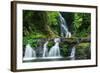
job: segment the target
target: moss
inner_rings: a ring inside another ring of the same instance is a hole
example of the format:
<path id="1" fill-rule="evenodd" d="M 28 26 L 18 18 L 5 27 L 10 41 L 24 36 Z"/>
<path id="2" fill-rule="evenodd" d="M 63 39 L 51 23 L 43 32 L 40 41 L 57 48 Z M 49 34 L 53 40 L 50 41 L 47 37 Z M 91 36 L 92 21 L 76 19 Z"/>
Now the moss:
<path id="1" fill-rule="evenodd" d="M 53 41 L 49 41 L 48 46 L 47 44 L 48 48 L 48 52 L 52 46 L 54 46 L 55 43 Z"/>
<path id="2" fill-rule="evenodd" d="M 91 56 L 90 51 L 90 43 L 82 43 L 77 46 L 76 47 L 76 59 L 90 59 Z"/>
<path id="3" fill-rule="evenodd" d="M 68 51 L 69 45 L 67 43 L 63 42 L 61 42 L 60 45 L 60 51 L 62 52 L 60 52 L 63 57 L 66 57 L 68 55 Z"/>

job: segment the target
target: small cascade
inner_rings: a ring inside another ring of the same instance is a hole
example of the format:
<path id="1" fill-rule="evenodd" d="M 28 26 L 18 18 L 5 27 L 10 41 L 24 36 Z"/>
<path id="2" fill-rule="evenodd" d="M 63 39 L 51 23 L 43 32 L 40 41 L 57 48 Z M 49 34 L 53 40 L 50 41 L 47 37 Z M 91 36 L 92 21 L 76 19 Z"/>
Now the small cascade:
<path id="1" fill-rule="evenodd" d="M 76 50 L 75 46 L 74 46 L 71 51 L 70 58 L 71 60 L 75 60 L 75 50 Z"/>
<path id="2" fill-rule="evenodd" d="M 65 20 L 59 12 L 60 21 L 61 33 L 62 38 L 63 37 L 70 38 L 71 36 L 71 34 L 68 29 L 67 24 Z"/>
<path id="3" fill-rule="evenodd" d="M 55 38 L 54 40 L 55 44 L 53 47 L 52 46 L 49 52 L 48 57 L 60 57 L 61 55 L 60 54 L 60 50 L 59 46 L 60 40 L 59 38 Z"/>
<path id="4" fill-rule="evenodd" d="M 40 41 L 40 45 L 41 44 L 39 48 L 37 47 L 36 46 L 36 50 L 35 52 L 34 48 L 32 48 L 30 44 L 28 44 L 26 45 L 24 58 L 26 58 L 23 60 L 30 60 L 30 58 L 34 59 L 32 58 L 37 59 L 45 59 L 54 58 L 52 59 L 57 58 L 62 58 L 62 56 L 60 54 L 60 50 L 59 43 L 61 42 L 60 38 L 56 38 L 55 37 L 54 42 L 55 43 L 50 49 L 49 51 L 47 44 L 48 46 L 49 40 L 44 43 L 44 41 L 43 41 L 42 45 Z M 71 32 L 69 32 L 66 21 L 65 20 L 61 14 L 59 12 L 60 23 L 61 33 L 61 37 L 66 38 L 70 38 L 71 36 Z M 71 49 L 71 51 L 70 56 L 69 56 L 71 60 L 75 60 L 75 51 L 76 49 L 74 45 Z M 38 58 L 38 53 L 40 53 L 39 56 Z"/>
<path id="5" fill-rule="evenodd" d="M 44 42 L 43 49 L 43 56 L 41 57 L 46 57 L 48 52 L 48 47 L 47 49 L 48 40 L 45 44 Z"/>
<path id="6" fill-rule="evenodd" d="M 27 44 L 25 50 L 25 54 L 24 58 L 27 58 L 36 57 L 36 53 L 34 49 L 29 45 L 31 44 Z"/>

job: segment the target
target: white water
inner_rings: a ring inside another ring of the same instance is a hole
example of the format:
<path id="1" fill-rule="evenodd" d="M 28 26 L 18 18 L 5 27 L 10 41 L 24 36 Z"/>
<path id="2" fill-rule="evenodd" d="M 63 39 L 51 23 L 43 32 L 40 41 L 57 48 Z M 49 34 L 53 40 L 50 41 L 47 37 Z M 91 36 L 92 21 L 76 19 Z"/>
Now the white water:
<path id="1" fill-rule="evenodd" d="M 72 49 L 70 56 L 71 61 L 72 60 L 75 60 L 75 49 L 76 51 L 75 45 Z"/>
<path id="2" fill-rule="evenodd" d="M 65 37 L 66 38 L 71 38 L 71 33 L 69 31 L 65 20 L 59 12 L 60 19 L 61 25 L 60 23 L 61 27 L 61 36 Z M 70 57 L 72 61 L 73 60 L 75 59 L 75 48 L 76 50 L 75 46 L 74 46 L 71 51 Z"/>
<path id="3" fill-rule="evenodd" d="M 68 28 L 65 20 L 59 12 L 60 21 L 61 29 L 61 36 L 63 37 L 70 38 L 71 36 L 71 34 L 68 30 Z"/>
<path id="4" fill-rule="evenodd" d="M 24 58 L 27 58 L 36 57 L 36 53 L 34 49 L 29 45 L 31 44 L 27 44 L 25 50 L 25 54 Z"/>
<path id="5" fill-rule="evenodd" d="M 43 59 L 48 58 L 52 58 L 50 59 L 55 58 L 60 58 L 61 57 L 60 53 L 60 49 L 59 45 L 60 41 L 60 38 L 55 38 L 54 41 L 55 42 L 54 46 L 51 47 L 48 53 L 48 46 L 47 48 L 48 41 L 44 43 L 43 48 L 43 54 L 41 58 Z M 60 22 L 61 27 L 60 25 L 61 29 L 61 36 L 66 38 L 70 38 L 71 37 L 71 33 L 69 31 L 65 20 L 59 12 L 59 15 L 61 24 Z M 25 57 L 24 55 L 25 60 L 28 60 L 35 58 L 34 59 L 36 58 L 36 53 L 34 49 L 29 45 L 31 44 L 27 44 L 25 50 Z M 75 48 L 76 50 L 75 45 L 72 49 L 70 56 L 71 60 L 74 60 L 75 58 Z M 27 59 L 27 58 L 28 58 L 29 59 Z"/>
<path id="6" fill-rule="evenodd" d="M 47 47 L 48 41 L 44 44 L 43 49 L 43 57 L 46 57 L 48 52 L 48 48 Z"/>
<path id="7" fill-rule="evenodd" d="M 48 57 L 61 57 L 60 53 L 60 49 L 59 45 L 60 39 L 58 38 L 56 38 L 54 39 L 55 45 L 51 47 L 49 52 Z"/>

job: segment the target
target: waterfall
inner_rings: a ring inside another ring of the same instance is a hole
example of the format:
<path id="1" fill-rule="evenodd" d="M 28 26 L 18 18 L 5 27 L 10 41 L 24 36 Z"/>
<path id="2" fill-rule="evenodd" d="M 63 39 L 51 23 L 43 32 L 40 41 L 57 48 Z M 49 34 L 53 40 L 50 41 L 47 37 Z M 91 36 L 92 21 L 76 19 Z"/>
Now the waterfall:
<path id="1" fill-rule="evenodd" d="M 71 60 L 75 60 L 75 50 L 76 50 L 75 46 L 73 47 L 72 48 L 70 56 Z"/>
<path id="2" fill-rule="evenodd" d="M 65 20 L 59 12 L 60 23 L 61 31 L 61 36 L 63 37 L 70 38 L 71 36 L 71 34 L 68 29 L 67 24 Z"/>
<path id="3" fill-rule="evenodd" d="M 61 30 L 61 36 L 66 38 L 70 38 L 71 36 L 71 34 L 68 29 L 67 24 L 65 20 L 61 14 L 59 13 L 60 20 Z M 76 50 L 75 46 L 70 49 L 72 49 L 71 52 L 70 56 L 71 60 L 74 60 L 75 58 L 75 48 Z"/>
<path id="4" fill-rule="evenodd" d="M 29 45 L 31 44 L 27 44 L 25 50 L 25 54 L 24 58 L 27 58 L 36 57 L 36 53 L 34 49 L 31 49 L 33 48 Z"/>
<path id="5" fill-rule="evenodd" d="M 60 57 L 60 50 L 59 46 L 60 40 L 59 38 L 56 38 L 54 39 L 55 45 L 51 47 L 49 52 L 48 57 Z"/>
<path id="6" fill-rule="evenodd" d="M 61 58 L 60 51 L 59 43 L 61 42 L 60 38 L 56 38 L 55 37 L 54 42 L 55 43 L 50 49 L 48 53 L 48 47 L 47 46 L 49 41 L 46 41 L 43 46 L 43 43 L 41 48 L 41 44 L 38 50 L 37 46 L 36 48 L 36 52 L 35 52 L 34 48 L 31 47 L 30 44 L 27 44 L 25 50 L 25 54 L 24 58 L 26 58 L 24 60 L 34 59 L 32 58 L 37 59 L 35 58 L 40 59 L 45 59 L 49 58 L 47 59 L 52 58 Z M 70 38 L 71 36 L 71 34 L 68 29 L 67 24 L 65 20 L 61 14 L 59 13 L 60 24 L 61 32 L 61 37 L 66 38 Z M 70 56 L 71 60 L 75 60 L 75 48 L 76 50 L 75 46 L 71 48 L 71 51 Z M 40 53 L 39 55 L 40 55 L 42 55 L 38 57 L 38 55 L 38 54 L 35 53 Z"/>
<path id="7" fill-rule="evenodd" d="M 45 44 L 44 42 L 43 49 L 43 57 L 46 57 L 48 52 L 48 47 L 47 49 L 48 40 Z"/>

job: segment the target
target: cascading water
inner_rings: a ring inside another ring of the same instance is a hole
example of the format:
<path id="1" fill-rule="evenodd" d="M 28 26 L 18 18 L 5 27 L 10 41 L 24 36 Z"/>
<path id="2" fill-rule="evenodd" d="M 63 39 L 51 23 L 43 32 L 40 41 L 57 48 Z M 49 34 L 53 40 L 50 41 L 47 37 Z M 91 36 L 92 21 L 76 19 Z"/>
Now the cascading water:
<path id="1" fill-rule="evenodd" d="M 68 30 L 68 28 L 65 20 L 59 12 L 60 21 L 61 33 L 62 38 L 63 37 L 70 38 L 71 36 L 71 34 Z"/>
<path id="2" fill-rule="evenodd" d="M 60 39 L 61 38 L 55 38 L 54 41 L 55 42 L 54 47 L 53 45 L 50 49 L 48 53 L 48 46 L 47 48 L 48 41 L 44 43 L 43 48 L 43 53 L 41 58 L 43 59 L 44 57 L 44 59 L 47 58 L 61 58 L 60 51 L 59 43 L 61 42 Z M 65 20 L 61 14 L 59 13 L 60 22 L 61 32 L 61 37 L 68 38 L 72 37 L 71 36 L 71 33 L 69 31 Z M 25 54 L 24 58 L 33 58 L 31 59 L 35 58 L 34 59 L 36 58 L 36 53 L 34 49 L 29 45 L 31 44 L 27 44 L 25 50 Z M 75 59 L 75 48 L 76 50 L 75 46 L 71 48 L 72 50 L 71 49 L 70 59 L 73 60 Z M 24 60 L 28 60 L 30 59 L 26 59 Z"/>
<path id="3" fill-rule="evenodd" d="M 31 44 L 27 44 L 25 50 L 25 54 L 24 58 L 27 58 L 36 57 L 36 53 L 34 49 L 31 49 L 33 48 L 29 45 Z"/>
<path id="4" fill-rule="evenodd" d="M 71 50 L 70 58 L 71 60 L 75 60 L 75 50 L 76 50 L 75 46 L 73 47 L 72 48 L 72 52 Z"/>
<path id="5" fill-rule="evenodd" d="M 47 47 L 48 41 L 44 44 L 43 49 L 43 57 L 46 57 L 48 52 L 47 53 L 48 49 Z"/>
<path id="6" fill-rule="evenodd" d="M 61 57 L 60 53 L 59 42 L 60 44 L 60 39 L 59 38 L 55 38 L 54 40 L 55 44 L 53 47 L 52 46 L 49 52 L 48 57 L 53 57 L 51 58 L 56 57 Z"/>
<path id="7" fill-rule="evenodd" d="M 61 14 L 59 13 L 60 20 L 61 30 L 61 36 L 65 37 L 66 38 L 70 38 L 71 37 L 71 33 L 69 31 L 65 20 Z M 74 46 L 71 51 L 70 57 L 72 61 L 73 60 L 75 59 L 75 48 L 76 50 L 75 46 Z"/>

